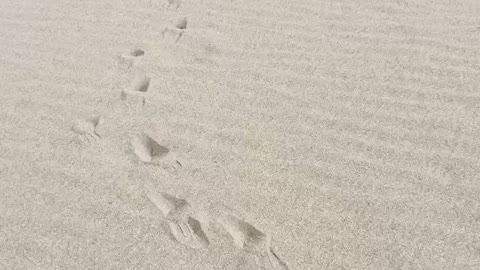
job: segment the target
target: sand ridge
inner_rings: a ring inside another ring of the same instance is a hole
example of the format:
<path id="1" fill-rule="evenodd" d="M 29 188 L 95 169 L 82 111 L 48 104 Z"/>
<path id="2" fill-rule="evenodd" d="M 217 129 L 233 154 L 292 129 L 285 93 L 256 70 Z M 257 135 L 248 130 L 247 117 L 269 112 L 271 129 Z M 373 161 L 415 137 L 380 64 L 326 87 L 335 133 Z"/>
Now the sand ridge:
<path id="1" fill-rule="evenodd" d="M 0 95 L 0 269 L 476 269 L 480 266 L 479 237 L 480 190 L 478 185 L 480 146 L 477 139 L 480 132 L 479 104 L 478 15 L 480 11 L 477 1 L 295 1 L 283 0 L 123 1 L 1 1 L 0 5 Z"/>

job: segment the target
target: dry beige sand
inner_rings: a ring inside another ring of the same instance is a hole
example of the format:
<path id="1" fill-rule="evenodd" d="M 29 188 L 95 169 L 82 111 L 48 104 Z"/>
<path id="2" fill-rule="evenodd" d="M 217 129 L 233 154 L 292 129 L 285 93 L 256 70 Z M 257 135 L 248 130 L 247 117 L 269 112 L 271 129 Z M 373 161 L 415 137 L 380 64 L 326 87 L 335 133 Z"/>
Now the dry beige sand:
<path id="1" fill-rule="evenodd" d="M 203 0 L 199 1 L 123 0 L 1 0 L 0 11 L 0 269 L 375 269 L 480 269 L 480 2 L 476 0 L 349 0 Z"/>

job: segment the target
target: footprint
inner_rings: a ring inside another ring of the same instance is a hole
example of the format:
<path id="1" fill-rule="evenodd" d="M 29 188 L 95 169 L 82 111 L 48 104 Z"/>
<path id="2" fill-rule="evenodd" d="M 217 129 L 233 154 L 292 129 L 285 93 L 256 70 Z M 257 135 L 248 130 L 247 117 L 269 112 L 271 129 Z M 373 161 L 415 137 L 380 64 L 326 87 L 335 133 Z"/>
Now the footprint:
<path id="1" fill-rule="evenodd" d="M 123 91 L 131 94 L 135 94 L 135 92 L 145 93 L 147 92 L 150 85 L 151 79 L 144 71 L 140 70 L 139 70 L 135 72 L 135 75 L 128 88 Z"/>
<path id="2" fill-rule="evenodd" d="M 288 270 L 288 266 L 274 251 L 271 244 L 272 238 L 270 234 L 266 234 L 257 229 L 252 225 L 231 215 L 224 215 L 217 219 L 217 221 L 232 237 L 236 246 L 248 252 L 255 252 L 262 256 L 267 255 L 270 266 L 274 269 Z"/>
<path id="3" fill-rule="evenodd" d="M 141 162 L 148 163 L 152 163 L 152 162 L 162 158 L 169 153 L 169 149 L 164 146 L 160 145 L 158 141 L 151 136 L 145 133 L 132 137 L 131 143 L 133 150 L 137 157 Z"/>
<path id="4" fill-rule="evenodd" d="M 187 17 L 182 17 L 184 18 L 179 19 L 174 23 L 174 27 L 181 30 L 185 30 L 187 27 L 188 20 Z"/>
<path id="5" fill-rule="evenodd" d="M 136 49 L 132 49 L 130 53 L 131 56 L 136 57 L 143 56 L 145 54 L 144 51 L 138 48 L 134 48 Z"/>
<path id="6" fill-rule="evenodd" d="M 261 246 L 265 246 L 266 242 L 266 235 L 262 232 L 257 229 L 252 225 L 240 219 L 236 218 L 231 215 L 226 215 L 217 219 L 217 221 L 230 235 L 233 239 L 236 246 L 248 251 L 252 251 L 257 248 Z"/>
<path id="7" fill-rule="evenodd" d="M 176 21 L 170 26 L 165 27 L 163 31 L 162 32 L 162 38 L 165 38 L 165 34 L 168 33 L 175 35 L 175 43 L 177 43 L 184 33 L 187 28 L 188 21 L 187 17 L 182 17 L 184 18 L 181 18 Z"/>
<path id="8" fill-rule="evenodd" d="M 128 88 L 123 90 L 121 93 L 121 99 L 127 102 L 127 106 L 130 107 L 129 103 L 141 101 L 142 108 L 146 102 L 146 94 L 150 86 L 151 78 L 145 74 L 145 72 L 138 70 L 135 75 Z"/>
<path id="9" fill-rule="evenodd" d="M 205 248 L 209 245 L 209 241 L 198 220 L 192 217 L 191 216 L 192 209 L 186 200 L 177 198 L 167 193 L 159 193 L 149 192 L 147 196 L 163 214 L 166 219 L 166 221 L 175 240 L 184 245 L 191 248 L 198 249 Z"/>
<path id="10" fill-rule="evenodd" d="M 185 220 L 180 220 L 176 221 L 166 220 L 169 226 L 172 234 L 175 239 L 180 243 L 190 248 L 199 249 L 208 247 L 209 241 L 204 231 L 202 230 L 200 222 L 194 218 L 189 217 Z"/>
<path id="11" fill-rule="evenodd" d="M 119 57 L 118 55 L 119 64 L 122 66 L 126 67 L 127 70 L 131 70 L 130 69 L 135 63 L 139 61 L 139 60 L 145 53 L 142 49 L 136 48 L 135 48 L 130 51 L 131 52 L 126 53 L 122 53 Z"/>
<path id="12" fill-rule="evenodd" d="M 147 196 L 163 214 L 165 218 L 172 221 L 185 219 L 189 215 L 191 211 L 191 207 L 186 200 L 177 198 L 167 193 L 163 192 L 159 193 L 149 192 Z"/>
<path id="13" fill-rule="evenodd" d="M 103 118 L 102 120 L 101 116 L 97 115 L 83 120 L 78 120 L 72 127 L 72 131 L 78 136 L 76 137 L 82 144 L 89 143 L 99 140 L 101 137 L 97 132 L 96 130 L 99 125 L 103 123 Z M 72 141 L 74 140 L 73 138 Z"/>

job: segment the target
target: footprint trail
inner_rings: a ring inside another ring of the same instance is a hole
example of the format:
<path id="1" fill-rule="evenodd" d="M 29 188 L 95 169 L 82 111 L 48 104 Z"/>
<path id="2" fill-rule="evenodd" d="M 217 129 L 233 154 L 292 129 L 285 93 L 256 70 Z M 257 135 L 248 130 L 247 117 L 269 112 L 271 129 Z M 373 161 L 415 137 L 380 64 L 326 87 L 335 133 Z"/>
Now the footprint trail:
<path id="1" fill-rule="evenodd" d="M 172 235 L 176 241 L 190 248 L 197 249 L 207 248 L 209 245 L 209 240 L 202 228 L 201 223 L 196 219 L 192 217 L 192 209 L 186 200 L 177 198 L 167 193 L 162 192 L 160 193 L 149 192 L 147 196 L 163 214 L 170 229 Z"/>
<path id="2" fill-rule="evenodd" d="M 270 234 L 266 234 L 256 228 L 252 225 L 231 215 L 227 214 L 219 217 L 217 221 L 225 230 L 225 231 L 229 233 L 233 240 L 235 245 L 245 251 L 257 253 L 262 256 L 264 255 L 268 256 L 269 264 L 270 268 L 277 269 L 287 270 L 289 269 L 287 265 L 275 252 L 272 246 L 272 238 Z"/>

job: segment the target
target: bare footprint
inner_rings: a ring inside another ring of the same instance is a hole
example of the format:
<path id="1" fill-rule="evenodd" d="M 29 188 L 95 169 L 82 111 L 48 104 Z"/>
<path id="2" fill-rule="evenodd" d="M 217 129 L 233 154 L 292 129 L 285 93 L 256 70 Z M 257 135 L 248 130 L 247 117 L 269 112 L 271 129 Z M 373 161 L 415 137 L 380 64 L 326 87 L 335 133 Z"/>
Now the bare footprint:
<path id="1" fill-rule="evenodd" d="M 268 257 L 270 268 L 277 269 L 287 270 L 288 268 L 287 264 L 279 258 L 279 257 L 274 251 L 271 244 L 272 240 L 271 235 L 267 235 L 254 227 L 254 226 L 246 222 L 231 215 L 225 215 L 218 218 L 217 221 L 230 235 L 233 239 L 236 246 L 246 251 L 258 253 L 260 255 Z"/>
<path id="2" fill-rule="evenodd" d="M 190 215 L 191 211 L 191 207 L 186 200 L 177 198 L 167 193 L 162 192 L 158 193 L 154 192 L 148 192 L 147 196 L 155 205 L 162 213 L 165 218 L 173 221 L 180 220 L 184 219 Z"/>
<path id="3" fill-rule="evenodd" d="M 122 66 L 125 66 L 127 70 L 131 70 L 130 69 L 138 60 L 143 57 L 145 53 L 142 49 L 136 48 L 133 49 L 129 51 L 131 52 L 122 53 L 119 57 L 118 55 L 119 64 Z"/>
<path id="4" fill-rule="evenodd" d="M 169 153 L 169 149 L 161 145 L 155 138 L 145 133 L 141 134 L 133 137 L 131 141 L 132 148 L 138 159 L 142 162 L 147 163 L 151 163 L 162 158 Z"/>
<path id="5" fill-rule="evenodd" d="M 133 49 L 132 49 L 130 53 L 131 56 L 136 57 L 142 56 L 146 53 L 141 49 L 137 48 Z"/>
<path id="6" fill-rule="evenodd" d="M 187 219 L 175 221 L 167 220 L 169 226 L 172 234 L 175 239 L 180 243 L 190 248 L 199 249 L 208 247 L 209 241 L 204 231 L 202 230 L 200 222 L 194 218 L 188 217 Z"/>
<path id="7" fill-rule="evenodd" d="M 192 209 L 186 200 L 177 198 L 167 193 L 162 192 L 160 193 L 149 192 L 147 196 L 163 214 L 166 219 L 166 221 L 175 240 L 184 245 L 191 248 L 198 249 L 204 248 L 209 245 L 209 241 L 198 220 L 192 217 L 191 214 Z"/>
<path id="8" fill-rule="evenodd" d="M 148 90 L 150 85 L 151 79 L 150 77 L 146 75 L 146 73 L 140 70 L 138 70 L 135 74 L 135 75 L 128 88 L 123 90 L 121 93 L 121 98 L 123 101 L 132 100 L 140 100 L 142 104 L 142 106 L 144 106 L 146 101 L 146 94 Z"/>
<path id="9" fill-rule="evenodd" d="M 98 140 L 102 137 L 97 133 L 96 129 L 101 123 L 102 125 L 103 119 L 98 115 L 82 120 L 78 120 L 72 127 L 72 131 L 77 135 L 76 138 L 77 139 L 83 144 L 88 143 L 88 144 Z M 74 137 L 71 142 L 75 139 Z"/>
<path id="10" fill-rule="evenodd" d="M 217 219 L 217 221 L 230 235 L 233 239 L 236 246 L 248 251 L 251 251 L 262 245 L 266 245 L 266 235 L 260 231 L 250 224 L 246 222 L 231 215 L 226 215 Z"/>
<path id="11" fill-rule="evenodd" d="M 174 22 L 171 26 L 166 26 L 162 32 L 162 38 L 165 38 L 165 34 L 168 33 L 175 36 L 175 43 L 177 43 L 184 33 L 187 28 L 188 21 L 187 17 L 183 17 Z"/>

